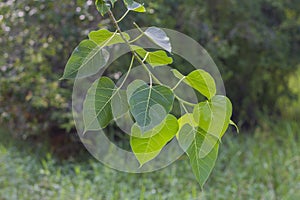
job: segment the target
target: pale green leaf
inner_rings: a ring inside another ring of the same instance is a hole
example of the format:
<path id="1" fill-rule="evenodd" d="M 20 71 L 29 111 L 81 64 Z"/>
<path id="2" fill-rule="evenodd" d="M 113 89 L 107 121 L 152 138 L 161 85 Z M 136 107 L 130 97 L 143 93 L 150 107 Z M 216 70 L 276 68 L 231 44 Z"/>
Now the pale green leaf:
<path id="1" fill-rule="evenodd" d="M 228 127 L 232 113 L 232 105 L 229 99 L 225 96 L 217 95 L 212 98 L 211 100 L 204 102 L 199 103 L 194 109 L 193 114 L 195 121 L 199 123 L 199 127 L 204 130 L 207 134 L 203 143 L 200 153 L 200 157 L 205 157 L 213 148 L 217 142 L 221 140 L 221 139 Z"/>
<path id="2" fill-rule="evenodd" d="M 170 112 L 172 108 L 174 99 L 174 95 L 170 88 L 160 85 L 154 86 L 150 86 L 145 82 L 140 80 L 136 80 L 129 85 L 127 89 L 127 96 L 131 112 L 137 123 L 141 128 L 143 132 L 149 130 L 159 124 L 166 116 Z"/>
<path id="3" fill-rule="evenodd" d="M 169 37 L 166 34 L 162 29 L 155 27 L 151 27 L 147 29 L 146 30 L 144 33 L 150 40 L 163 49 L 171 53 L 172 49 Z"/>
<path id="4" fill-rule="evenodd" d="M 185 114 L 181 117 L 178 119 L 179 128 L 180 128 L 184 125 L 186 124 L 190 124 L 192 127 L 196 127 L 198 126 L 198 122 L 195 121 L 192 113 L 187 113 Z"/>
<path id="5" fill-rule="evenodd" d="M 195 89 L 203 95 L 209 99 L 216 95 L 216 85 L 214 80 L 212 76 L 204 70 L 199 69 L 192 72 L 188 75 L 186 76 L 186 80 L 185 82 Z"/>
<path id="6" fill-rule="evenodd" d="M 110 46 L 119 43 L 123 43 L 125 42 L 122 38 L 120 34 L 118 33 L 111 32 L 105 29 L 101 29 L 96 31 L 91 31 L 88 36 L 89 36 L 89 39 L 93 41 L 98 45 L 101 46 L 105 45 L 106 46 Z M 124 33 L 123 34 L 126 39 L 126 40 L 130 40 L 130 38 L 128 34 Z"/>
<path id="7" fill-rule="evenodd" d="M 109 53 L 100 46 L 95 43 L 95 42 L 88 40 L 83 40 L 79 45 L 73 52 L 66 65 L 64 73 L 62 79 L 82 78 L 96 73 L 102 68 L 105 66 L 109 58 Z"/>
<path id="8" fill-rule="evenodd" d="M 164 121 L 159 125 L 151 130 L 143 134 L 140 129 L 136 124 L 132 127 L 132 136 L 130 140 L 131 147 L 133 152 L 138 160 L 141 166 L 153 159 L 160 153 L 163 148 L 175 135 L 178 129 L 178 125 L 177 120 L 174 116 L 168 114 Z M 150 137 L 145 137 L 145 136 L 149 136 Z"/>
<path id="9" fill-rule="evenodd" d="M 145 59 L 147 63 L 151 65 L 153 67 L 162 66 L 170 64 L 173 62 L 173 59 L 167 55 L 166 51 L 160 50 L 152 52 L 148 52 L 142 48 L 138 46 L 132 45 L 131 47 L 144 59 Z"/>
<path id="10" fill-rule="evenodd" d="M 199 69 L 192 72 L 189 75 L 185 76 L 175 69 L 170 70 L 172 71 L 175 77 L 181 80 L 183 80 L 183 82 L 187 84 L 196 90 L 209 99 L 216 95 L 216 87 L 215 82 L 213 78 L 210 74 L 203 70 Z"/>
<path id="11" fill-rule="evenodd" d="M 98 130 L 102 128 L 105 128 L 113 118 L 111 106 L 111 101 L 113 94 L 115 90 L 115 86 L 114 82 L 110 79 L 106 77 L 102 77 L 94 82 L 88 91 L 83 106 L 83 117 L 84 121 L 85 131 Z"/>

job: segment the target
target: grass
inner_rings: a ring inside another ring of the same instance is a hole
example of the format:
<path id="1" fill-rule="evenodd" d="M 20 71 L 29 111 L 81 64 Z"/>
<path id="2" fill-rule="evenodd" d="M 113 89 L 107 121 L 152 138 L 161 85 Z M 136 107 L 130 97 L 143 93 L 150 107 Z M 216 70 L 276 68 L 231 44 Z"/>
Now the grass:
<path id="1" fill-rule="evenodd" d="M 94 199 L 98 200 L 105 199 L 131 199 L 176 199 L 205 199 L 209 200 L 222 199 L 226 200 L 231 199 L 251 200 L 264 199 L 278 199 L 296 200 L 300 199 L 300 136 L 298 123 L 282 122 L 278 124 L 265 126 L 263 131 L 258 129 L 253 135 L 241 133 L 238 137 L 230 133 L 225 136 L 220 152 L 220 156 L 212 175 L 202 191 L 195 180 L 192 173 L 187 159 L 179 160 L 167 168 L 156 172 L 145 174 L 129 174 L 120 172 L 107 168 L 92 158 L 88 158 L 84 161 L 69 161 L 59 162 L 41 148 L 13 141 L 9 138 L 7 132 L 0 131 L 0 200 L 23 199 L 75 199 Z"/>

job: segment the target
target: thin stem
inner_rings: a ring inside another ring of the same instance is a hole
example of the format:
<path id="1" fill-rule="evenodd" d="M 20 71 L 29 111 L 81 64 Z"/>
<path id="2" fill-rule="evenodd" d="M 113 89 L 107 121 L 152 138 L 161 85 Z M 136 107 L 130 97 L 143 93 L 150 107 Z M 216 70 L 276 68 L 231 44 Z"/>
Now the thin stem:
<path id="1" fill-rule="evenodd" d="M 128 42 L 130 43 L 130 44 L 135 42 L 144 36 L 144 34 L 141 34 L 134 39 Z"/>
<path id="2" fill-rule="evenodd" d="M 134 25 L 141 33 L 142 34 L 144 35 L 145 34 L 143 30 L 138 26 L 136 22 L 133 22 Z"/>
<path id="3" fill-rule="evenodd" d="M 119 23 L 125 18 L 130 11 L 131 10 L 127 10 L 122 17 L 118 20 L 115 22 Z"/>
<path id="4" fill-rule="evenodd" d="M 118 88 L 119 89 L 121 89 L 128 77 L 132 68 L 134 62 L 134 58 L 136 57 L 132 56 L 131 62 L 128 70 L 126 75 L 124 79 Z"/>
<path id="5" fill-rule="evenodd" d="M 183 78 L 179 80 L 179 82 L 170 90 L 174 91 L 180 84 L 185 78 L 184 76 Z"/>
<path id="6" fill-rule="evenodd" d="M 188 105 L 193 107 L 197 104 L 191 103 L 182 99 L 178 96 L 175 94 L 174 93 L 175 98 L 176 98 L 181 102 L 187 105 Z"/>
<path id="7" fill-rule="evenodd" d="M 143 60 L 142 59 L 143 63 L 144 63 L 149 55 L 149 52 L 147 52 Z"/>

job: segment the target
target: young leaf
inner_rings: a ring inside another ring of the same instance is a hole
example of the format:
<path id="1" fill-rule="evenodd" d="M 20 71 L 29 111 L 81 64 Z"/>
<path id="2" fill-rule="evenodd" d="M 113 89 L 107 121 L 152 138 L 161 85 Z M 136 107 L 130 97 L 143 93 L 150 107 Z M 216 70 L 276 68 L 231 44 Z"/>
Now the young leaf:
<path id="1" fill-rule="evenodd" d="M 107 62 L 109 58 L 109 53 L 100 46 L 95 43 L 95 42 L 89 40 L 85 40 L 80 43 L 78 47 L 76 47 L 68 61 L 66 65 L 62 79 L 82 78 L 96 73 L 97 72 L 106 65 Z"/>
<path id="2" fill-rule="evenodd" d="M 215 82 L 213 78 L 210 74 L 203 70 L 199 69 L 192 72 L 188 75 L 186 76 L 186 80 L 185 82 L 189 84 L 192 87 L 209 99 L 211 99 L 216 93 L 216 87 Z"/>
<path id="3" fill-rule="evenodd" d="M 175 77 L 181 80 L 182 78 L 184 82 L 190 86 L 195 89 L 203 95 L 209 99 L 211 99 L 216 93 L 216 87 L 214 79 L 212 78 L 210 74 L 203 70 L 199 69 L 192 72 L 189 75 L 185 76 L 181 74 L 178 70 L 174 69 L 170 70 L 172 71 Z"/>
<path id="4" fill-rule="evenodd" d="M 102 128 L 105 128 L 113 118 L 111 106 L 111 101 L 113 93 L 115 90 L 115 86 L 114 82 L 110 79 L 106 77 L 102 77 L 94 82 L 91 87 L 88 91 L 86 98 L 83 105 L 83 116 L 85 128 L 85 131 L 98 130 Z"/>
<path id="5" fill-rule="evenodd" d="M 110 6 L 105 0 L 96 0 L 95 3 L 97 9 L 100 13 L 103 17 L 110 9 L 109 5 Z"/>
<path id="6" fill-rule="evenodd" d="M 188 147 L 186 152 L 190 160 L 190 162 L 194 175 L 202 188 L 204 184 L 207 180 L 215 165 L 216 160 L 218 155 L 219 144 L 218 142 L 214 145 L 212 149 L 206 156 L 202 157 L 199 155 L 200 149 L 201 149 L 206 137 L 206 133 L 202 130 L 198 129 L 196 133 L 194 134 L 195 136 L 193 141 L 192 144 Z M 190 136 L 194 129 L 188 124 L 185 124 L 182 128 L 179 133 L 179 138 L 185 138 L 190 137 Z"/>
<path id="7" fill-rule="evenodd" d="M 172 108 L 174 99 L 174 95 L 170 88 L 160 85 L 154 86 L 150 86 L 145 82 L 140 80 L 136 80 L 129 85 L 127 89 L 127 95 L 129 106 L 130 106 L 130 110 L 137 123 L 141 128 L 143 132 L 149 130 L 159 124 L 166 116 L 170 112 Z"/>
<path id="8" fill-rule="evenodd" d="M 146 10 L 144 6 L 143 5 L 132 0 L 123 0 L 128 10 L 136 12 L 146 12 Z"/>
<path id="9" fill-rule="evenodd" d="M 171 53 L 172 49 L 169 37 L 166 34 L 162 29 L 155 27 L 151 27 L 147 29 L 146 30 L 144 33 L 149 39 L 157 45 L 161 47 L 163 49 Z"/>
<path id="10" fill-rule="evenodd" d="M 152 52 L 148 52 L 142 48 L 138 46 L 132 45 L 131 47 L 144 59 L 145 59 L 147 63 L 151 65 L 153 67 L 162 66 L 170 64 L 173 62 L 173 59 L 167 55 L 166 51 L 160 50 Z"/>
<path id="11" fill-rule="evenodd" d="M 200 153 L 200 157 L 205 157 L 213 148 L 217 142 L 221 139 L 228 127 L 232 113 L 232 105 L 229 99 L 224 96 L 219 95 L 215 96 L 209 101 L 199 103 L 194 109 L 193 114 L 195 121 L 199 123 L 199 127 L 204 130 L 207 134 L 203 143 Z"/>
<path id="12" fill-rule="evenodd" d="M 139 127 L 135 124 L 132 128 L 132 136 L 130 140 L 130 144 L 133 152 L 138 160 L 141 166 L 153 159 L 160 153 L 162 149 L 175 135 L 178 129 L 178 125 L 177 120 L 174 116 L 170 115 L 167 115 L 167 116 L 159 126 L 155 127 L 151 130 L 143 134 L 142 133 Z M 150 137 L 145 137 L 145 136 L 149 136 Z"/>
<path id="13" fill-rule="evenodd" d="M 89 39 L 93 41 L 98 45 L 101 46 L 105 45 L 106 46 L 110 46 L 119 43 L 124 43 L 124 42 L 120 34 L 118 33 L 114 33 L 109 31 L 105 29 L 101 29 L 97 31 L 91 31 L 88 36 L 89 36 Z M 123 34 L 127 40 L 130 40 L 130 38 L 128 34 L 127 33 L 123 33 Z"/>

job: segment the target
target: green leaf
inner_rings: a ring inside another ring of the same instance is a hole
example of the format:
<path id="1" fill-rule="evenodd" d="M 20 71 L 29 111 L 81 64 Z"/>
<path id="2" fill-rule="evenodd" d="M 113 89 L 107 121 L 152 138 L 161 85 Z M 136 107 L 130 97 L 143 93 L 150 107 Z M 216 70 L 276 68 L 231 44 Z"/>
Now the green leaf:
<path id="1" fill-rule="evenodd" d="M 168 56 L 166 52 L 162 50 L 160 50 L 152 52 L 148 52 L 142 48 L 138 46 L 133 45 L 131 46 L 144 60 L 146 56 L 146 62 L 152 66 L 153 67 L 162 66 L 167 65 L 173 63 L 173 59 L 172 58 Z"/>
<path id="2" fill-rule="evenodd" d="M 144 6 L 143 5 L 132 0 L 123 0 L 128 10 L 138 12 L 146 12 L 146 10 Z"/>
<path id="3" fill-rule="evenodd" d="M 97 9 L 100 13 L 103 17 L 110 9 L 110 5 L 104 0 L 96 0 L 95 3 Z"/>
<path id="4" fill-rule="evenodd" d="M 210 74 L 203 70 L 199 69 L 192 72 L 188 75 L 186 76 L 186 80 L 185 82 L 189 84 L 192 87 L 209 99 L 211 99 L 216 93 L 216 87 L 215 82 L 213 78 Z"/>
<path id="5" fill-rule="evenodd" d="M 150 40 L 163 49 L 171 53 L 172 49 L 169 37 L 166 34 L 162 29 L 155 27 L 151 27 L 147 29 L 146 30 L 144 33 Z"/>
<path id="6" fill-rule="evenodd" d="M 175 77 L 181 80 L 190 86 L 195 89 L 203 95 L 209 99 L 216 95 L 216 87 L 214 79 L 212 78 L 210 74 L 203 70 L 199 69 L 192 72 L 189 75 L 185 76 L 181 74 L 178 70 L 174 69 L 170 70 L 172 71 Z"/>
<path id="7" fill-rule="evenodd" d="M 120 34 L 111 32 L 102 28 L 101 30 L 95 31 L 90 32 L 89 36 L 89 40 L 85 40 L 80 43 L 78 47 L 74 50 L 65 68 L 64 74 L 62 78 L 63 79 L 81 78 L 86 77 L 92 75 L 96 73 L 105 66 L 109 58 L 109 53 L 103 47 L 119 43 L 124 43 L 123 39 L 121 38 Z M 125 33 L 124 35 L 126 39 L 130 39 L 129 35 Z"/>
<path id="8" fill-rule="evenodd" d="M 85 128 L 84 132 L 94 130 L 98 130 L 102 128 L 105 128 L 113 118 L 111 106 L 111 100 L 113 96 L 113 94 L 115 90 L 115 86 L 114 82 L 110 79 L 106 77 L 102 77 L 94 82 L 91 87 L 88 91 L 83 106 L 83 116 Z"/>
<path id="9" fill-rule="evenodd" d="M 65 68 L 64 74 L 62 78 L 63 79 L 81 78 L 94 74 L 99 71 L 99 70 L 105 66 L 109 58 L 109 53 L 100 46 L 95 43 L 95 42 L 89 40 L 85 40 L 80 43 L 78 47 L 76 47 L 68 61 Z"/>
<path id="10" fill-rule="evenodd" d="M 133 152 L 138 160 L 141 166 L 153 159 L 160 153 L 163 148 L 175 135 L 178 129 L 178 125 L 177 120 L 174 116 L 168 114 L 164 121 L 159 125 L 151 130 L 143 134 L 142 133 L 139 127 L 135 124 L 132 128 L 132 136 L 130 140 L 130 144 Z"/>
<path id="11" fill-rule="evenodd" d="M 190 138 L 192 134 L 193 135 L 194 135 L 194 139 L 192 143 L 188 148 L 186 152 L 190 160 L 190 163 L 192 167 L 193 172 L 197 180 L 202 188 L 211 173 L 213 168 L 214 168 L 216 160 L 218 155 L 219 143 L 217 142 L 212 149 L 205 157 L 201 157 L 199 153 L 204 141 L 206 137 L 206 133 L 202 130 L 198 129 L 196 134 L 194 134 L 194 129 L 193 127 L 188 124 L 185 124 L 182 128 L 179 133 L 179 138 Z M 186 144 L 182 144 L 181 140 L 178 141 L 181 142 L 181 146 Z"/>
<path id="12" fill-rule="evenodd" d="M 101 29 L 97 31 L 93 31 L 88 34 L 90 40 L 94 41 L 97 45 L 101 46 L 105 45 L 106 46 L 110 46 L 119 43 L 124 43 L 124 41 L 119 33 L 114 33 L 109 31 L 105 29 Z M 130 40 L 130 38 L 128 34 L 127 33 L 123 33 L 123 34 L 127 40 Z"/>
<path id="13" fill-rule="evenodd" d="M 154 86 L 150 86 L 142 80 L 136 80 L 129 85 L 127 89 L 127 96 L 131 112 L 137 123 L 140 127 L 143 132 L 149 130 L 159 124 L 166 116 L 170 112 L 172 108 L 174 99 L 174 95 L 170 88 L 160 85 Z"/>
<path id="14" fill-rule="evenodd" d="M 212 98 L 211 100 L 197 104 L 194 109 L 193 114 L 195 121 L 199 123 L 199 127 L 204 130 L 207 134 L 203 143 L 200 153 L 200 157 L 205 157 L 213 148 L 217 142 L 221 139 L 228 127 L 232 113 L 232 105 L 229 99 L 225 96 L 217 95 Z"/>
<path id="15" fill-rule="evenodd" d="M 127 95 L 125 90 L 120 90 L 116 92 L 116 93 L 112 99 L 111 104 L 112 108 L 112 112 L 115 119 L 117 119 L 121 117 L 126 114 L 129 110 L 129 107 L 127 99 Z"/>
<path id="16" fill-rule="evenodd" d="M 197 131 L 197 126 L 198 125 L 194 126 L 196 124 L 190 124 L 190 117 L 192 117 L 192 114 L 185 114 L 186 118 L 185 119 L 181 117 L 178 121 L 179 125 L 179 127 L 178 131 L 176 135 L 179 145 L 182 149 L 185 153 L 191 145 L 195 138 L 195 134 Z M 179 120 L 182 119 L 184 120 Z"/>

